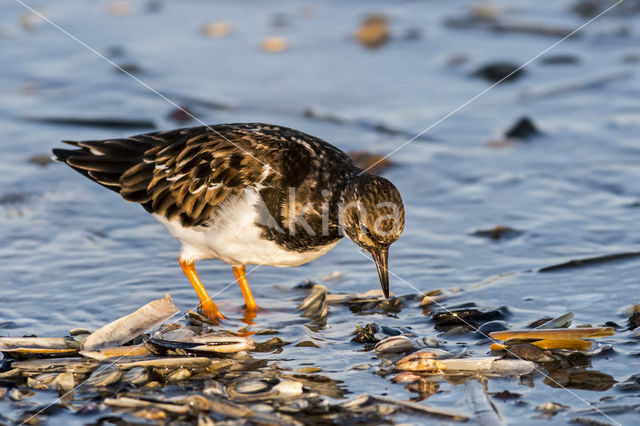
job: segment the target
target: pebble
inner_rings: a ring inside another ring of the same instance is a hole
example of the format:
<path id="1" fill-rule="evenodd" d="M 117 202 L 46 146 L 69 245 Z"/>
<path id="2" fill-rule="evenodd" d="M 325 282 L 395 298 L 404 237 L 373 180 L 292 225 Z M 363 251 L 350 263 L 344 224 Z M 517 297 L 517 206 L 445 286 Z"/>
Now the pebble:
<path id="1" fill-rule="evenodd" d="M 366 17 L 356 32 L 355 37 L 358 42 L 365 47 L 371 49 L 377 49 L 386 43 L 389 39 L 389 34 L 388 21 L 385 15 L 379 14 L 373 14 Z"/>
<path id="2" fill-rule="evenodd" d="M 271 52 L 273 53 L 282 52 L 288 49 L 288 43 L 286 39 L 282 37 L 268 37 L 263 40 L 260 45 L 262 50 L 266 52 Z"/>
<path id="3" fill-rule="evenodd" d="M 484 79 L 492 83 L 500 82 L 500 83 L 516 81 L 525 75 L 525 69 L 520 69 L 520 64 L 518 64 L 507 62 L 495 62 L 481 67 L 472 73 L 472 76 Z"/>
<path id="4" fill-rule="evenodd" d="M 127 1 L 122 0 L 118 0 L 113 2 L 108 5 L 108 10 L 111 15 L 118 16 L 123 16 L 130 15 L 133 9 L 131 4 Z"/>
<path id="5" fill-rule="evenodd" d="M 201 30 L 203 34 L 209 37 L 214 38 L 221 38 L 226 37 L 230 34 L 232 29 L 230 24 L 226 22 L 222 21 L 218 21 L 216 22 L 212 22 L 203 26 Z"/>
<path id="6" fill-rule="evenodd" d="M 531 119 L 527 117 L 521 117 L 516 123 L 505 132 L 505 137 L 510 138 L 514 138 L 524 140 L 534 137 L 542 135 L 542 132 L 540 132 Z"/>

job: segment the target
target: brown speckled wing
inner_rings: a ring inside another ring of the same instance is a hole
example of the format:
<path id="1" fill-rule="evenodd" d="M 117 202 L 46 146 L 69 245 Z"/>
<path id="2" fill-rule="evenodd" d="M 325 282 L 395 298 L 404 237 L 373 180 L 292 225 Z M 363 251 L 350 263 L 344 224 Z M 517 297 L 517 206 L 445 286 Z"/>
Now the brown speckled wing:
<path id="1" fill-rule="evenodd" d="M 206 126 L 134 136 L 129 138 L 103 141 L 67 142 L 82 148 L 78 150 L 53 150 L 59 159 L 98 183 L 120 193 L 125 200 L 139 203 L 149 212 L 162 215 L 171 220 L 179 220 L 183 226 L 201 226 L 214 215 L 217 207 L 231 196 L 238 195 L 248 186 L 259 185 L 268 178 L 268 168 L 252 154 L 250 134 L 243 131 L 235 131 L 232 126 L 212 132 Z"/>
<path id="2" fill-rule="evenodd" d="M 141 162 L 126 171 L 120 179 L 122 197 L 129 201 L 141 203 L 148 211 L 173 219 L 177 219 L 185 226 L 195 226 L 203 224 L 214 215 L 216 208 L 231 196 L 240 194 L 246 187 L 260 184 L 265 177 L 263 173 L 265 166 L 248 152 L 244 152 L 236 145 L 210 132 L 194 132 L 185 131 L 174 141 L 166 145 L 160 145 L 146 151 Z"/>
<path id="3" fill-rule="evenodd" d="M 215 214 L 224 201 L 243 192 L 248 186 L 258 189 L 268 211 L 280 228 L 287 229 L 290 214 L 298 215 L 310 201 L 316 207 L 326 200 L 321 190 L 335 188 L 345 181 L 346 177 L 359 171 L 346 154 L 323 140 L 290 128 L 260 123 L 234 123 L 189 128 L 134 136 L 129 138 L 98 141 L 66 142 L 80 148 L 75 150 L 53 149 L 57 158 L 96 182 L 121 194 L 124 199 L 141 204 L 148 211 L 178 221 L 185 226 L 205 225 Z M 293 239 L 286 234 L 265 228 L 265 237 L 281 244 L 297 244 L 303 249 L 318 241 L 305 241 L 299 236 Z M 309 213 L 309 222 L 321 222 L 321 214 L 312 209 Z M 293 202 L 289 198 L 289 188 L 296 188 L 296 198 Z"/>

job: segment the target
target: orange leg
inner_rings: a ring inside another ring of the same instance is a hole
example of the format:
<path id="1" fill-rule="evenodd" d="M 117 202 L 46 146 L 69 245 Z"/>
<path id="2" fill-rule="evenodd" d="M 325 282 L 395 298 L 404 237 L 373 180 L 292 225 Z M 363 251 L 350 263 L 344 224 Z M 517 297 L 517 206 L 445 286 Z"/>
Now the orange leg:
<path id="1" fill-rule="evenodd" d="M 199 298 L 202 311 L 206 317 L 215 322 L 219 319 L 223 319 L 225 318 L 209 296 L 205 288 L 197 275 L 194 262 L 190 262 L 185 260 L 180 257 L 179 262 L 185 274 L 194 288 Z"/>
<path id="2" fill-rule="evenodd" d="M 254 311 L 258 308 L 256 303 L 251 292 L 249 285 L 246 279 L 246 271 L 245 266 L 235 267 L 233 267 L 234 274 L 237 280 L 242 292 L 245 302 L 246 309 L 249 311 Z"/>

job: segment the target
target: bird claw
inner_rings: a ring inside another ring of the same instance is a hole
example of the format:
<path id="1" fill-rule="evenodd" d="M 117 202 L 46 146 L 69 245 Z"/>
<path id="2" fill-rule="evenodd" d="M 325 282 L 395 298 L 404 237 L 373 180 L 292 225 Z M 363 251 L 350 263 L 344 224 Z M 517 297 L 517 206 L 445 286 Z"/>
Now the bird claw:
<path id="1" fill-rule="evenodd" d="M 216 305 L 212 303 L 203 303 L 200 309 L 203 315 L 212 322 L 217 324 L 219 320 L 225 319 L 226 318 L 219 310 Z"/>

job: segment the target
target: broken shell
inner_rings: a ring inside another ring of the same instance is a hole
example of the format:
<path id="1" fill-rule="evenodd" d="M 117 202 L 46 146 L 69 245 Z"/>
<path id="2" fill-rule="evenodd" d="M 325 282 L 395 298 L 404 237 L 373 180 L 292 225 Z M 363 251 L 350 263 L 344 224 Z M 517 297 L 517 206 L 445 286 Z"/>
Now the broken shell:
<path id="1" fill-rule="evenodd" d="M 190 412 L 190 407 L 187 405 L 181 405 L 177 404 L 146 400 L 142 400 L 128 397 L 122 397 L 118 398 L 106 398 L 103 403 L 110 406 L 125 408 L 138 408 L 153 407 L 173 413 L 178 414 L 186 414 Z"/>
<path id="2" fill-rule="evenodd" d="M 75 380 L 73 372 L 67 371 L 57 376 L 56 381 L 57 389 L 59 394 L 60 400 L 64 403 L 69 403 L 74 397 Z"/>
<path id="3" fill-rule="evenodd" d="M 594 342 L 577 339 L 544 339 L 546 340 L 531 341 L 530 344 L 546 350 L 555 349 L 561 349 L 585 351 L 590 349 L 593 343 Z M 502 344 L 495 343 L 490 346 L 490 350 L 499 351 L 506 350 L 512 343 L 515 339 L 512 339 Z M 517 342 L 522 342 L 522 340 L 517 340 Z"/>
<path id="4" fill-rule="evenodd" d="M 48 337 L 0 337 L 0 351 L 8 353 L 39 354 L 71 354 L 76 353 L 78 349 L 69 346 L 69 342 L 66 338 Z"/>
<path id="5" fill-rule="evenodd" d="M 247 393 L 253 393 L 262 392 L 270 388 L 270 384 L 267 380 L 263 379 L 256 379 L 244 381 L 235 386 L 234 390 L 240 393 L 246 394 Z"/>
<path id="6" fill-rule="evenodd" d="M 290 380 L 282 380 L 272 389 L 278 393 L 278 398 L 284 399 L 288 399 L 296 397 L 303 394 L 303 386 L 301 382 Z"/>
<path id="7" fill-rule="evenodd" d="M 138 386 L 148 382 L 149 378 L 149 374 L 147 368 L 143 367 L 134 367 L 124 373 L 121 379 L 122 382 L 125 383 Z"/>
<path id="8" fill-rule="evenodd" d="M 535 366 L 533 362 L 524 360 L 518 360 L 502 359 L 491 357 L 472 357 L 470 358 L 457 358 L 441 360 L 436 360 L 436 366 L 442 371 L 470 371 L 482 374 L 513 375 L 523 375 L 531 373 Z"/>
<path id="9" fill-rule="evenodd" d="M 130 361 L 126 359 L 123 363 L 119 360 L 117 364 L 120 369 L 125 370 L 136 367 L 147 367 L 170 368 L 178 368 L 182 367 L 187 368 L 205 368 L 211 366 L 212 362 L 211 358 L 201 357 L 155 357 L 142 360 Z"/>
<path id="10" fill-rule="evenodd" d="M 145 344 L 161 351 L 172 350 L 182 351 L 188 353 L 233 353 L 252 349 L 255 347 L 253 341 L 250 337 L 234 336 L 213 333 L 200 336 L 193 336 L 179 340 L 169 340 L 154 338 L 149 339 Z"/>
<path id="11" fill-rule="evenodd" d="M 227 387 L 227 392 L 231 400 L 238 402 L 253 402 L 277 399 L 288 399 L 296 397 L 302 394 L 303 390 L 303 386 L 301 382 L 273 377 L 249 377 L 230 383 Z"/>
<path id="12" fill-rule="evenodd" d="M 9 398 L 10 398 L 14 401 L 19 401 L 23 399 L 25 395 L 18 389 L 16 388 L 12 388 L 8 393 Z"/>
<path id="13" fill-rule="evenodd" d="M 561 349 L 574 350 L 585 351 L 590 349 L 593 344 L 593 341 L 587 341 L 579 339 L 545 339 L 543 340 L 536 341 L 532 343 L 532 344 L 540 348 L 545 349 Z"/>
<path id="14" fill-rule="evenodd" d="M 418 351 L 403 358 L 397 361 L 395 365 L 399 370 L 416 371 L 436 371 L 437 368 L 434 362 L 439 355 L 432 351 Z"/>
<path id="15" fill-rule="evenodd" d="M 167 382 L 172 382 L 184 380 L 190 378 L 192 374 L 190 370 L 184 368 L 180 368 L 170 373 L 166 378 Z"/>
<path id="16" fill-rule="evenodd" d="M 502 306 L 496 309 L 487 309 L 479 307 L 474 303 L 466 303 L 464 304 L 435 310 L 432 314 L 432 320 L 439 326 L 446 326 L 461 325 L 465 326 L 482 324 L 491 321 L 507 319 L 512 315 L 508 307 Z"/>
<path id="17" fill-rule="evenodd" d="M 425 352 L 410 355 L 400 360 L 396 363 L 396 367 L 403 370 L 418 371 L 428 373 L 459 372 L 473 372 L 481 374 L 514 375 L 522 375 L 530 373 L 534 368 L 533 362 L 521 360 L 508 360 L 491 357 L 474 357 L 464 358 L 434 359 L 432 353 Z"/>
<path id="18" fill-rule="evenodd" d="M 74 337 L 76 336 L 85 335 L 89 335 L 93 333 L 93 331 L 87 329 L 81 328 L 74 328 L 69 331 L 69 334 Z"/>
<path id="19" fill-rule="evenodd" d="M 519 339 L 524 340 L 536 340 L 551 339 L 556 340 L 558 339 L 569 340 L 610 336 L 615 335 L 615 330 L 611 327 L 598 327 L 596 328 L 555 329 L 514 330 L 506 331 L 501 331 L 490 333 L 490 337 L 497 340 Z"/>
<path id="20" fill-rule="evenodd" d="M 328 291 L 326 287 L 321 285 L 314 285 L 311 289 L 310 294 L 303 300 L 298 308 L 299 311 L 304 311 L 302 315 L 303 317 L 312 318 L 325 318 L 327 314 L 327 297 Z"/>
<path id="21" fill-rule="evenodd" d="M 363 293 L 351 294 L 343 294 L 339 293 L 335 294 L 327 294 L 327 303 L 332 304 L 355 303 L 366 303 L 371 302 L 382 301 L 387 300 L 382 290 L 370 290 Z M 394 297 L 394 293 L 390 293 L 390 297 Z"/>
<path id="22" fill-rule="evenodd" d="M 77 358 L 56 358 L 52 359 L 42 359 L 17 361 L 12 364 L 12 367 L 23 374 L 37 374 L 47 372 L 58 372 L 73 371 L 78 374 L 84 374 L 94 370 L 98 365 L 95 361 Z"/>
<path id="23" fill-rule="evenodd" d="M 202 389 L 202 393 L 206 396 L 226 396 L 226 392 L 223 385 L 217 381 L 213 380 L 207 380 L 204 384 Z"/>
<path id="24" fill-rule="evenodd" d="M 97 387 L 106 386 L 118 382 L 122 376 L 122 372 L 118 366 L 114 364 L 105 364 L 94 371 L 84 383 L 84 384 Z"/>
<path id="25" fill-rule="evenodd" d="M 412 383 L 422 378 L 422 376 L 418 375 L 415 374 L 409 371 L 405 371 L 398 374 L 392 378 L 392 381 L 396 383 Z"/>
<path id="26" fill-rule="evenodd" d="M 45 373 L 39 375 L 35 377 L 27 377 L 27 386 L 33 389 L 42 390 L 46 390 L 56 385 L 55 381 L 58 375 L 57 373 Z"/>
<path id="27" fill-rule="evenodd" d="M 179 311 L 167 293 L 164 298 L 155 300 L 145 305 L 134 312 L 118 319 L 102 327 L 83 340 L 83 350 L 88 351 L 93 351 L 107 347 L 119 346 L 143 333 L 145 331 L 161 323 L 171 317 Z"/>
<path id="28" fill-rule="evenodd" d="M 100 361 L 107 359 L 116 357 L 120 358 L 125 357 L 131 357 L 136 356 L 149 355 L 150 353 L 146 346 L 142 345 L 132 345 L 128 346 L 122 346 L 109 348 L 105 348 L 94 351 L 79 351 L 80 355 Z"/>
<path id="29" fill-rule="evenodd" d="M 536 329 L 551 329 L 566 328 L 571 325 L 571 323 L 575 315 L 572 311 L 562 315 L 556 318 L 550 320 L 534 328 Z"/>
<path id="30" fill-rule="evenodd" d="M 525 343 L 507 347 L 510 354 L 520 359 L 528 360 L 540 363 L 547 362 L 552 362 L 557 360 L 551 356 L 550 353 L 534 345 Z"/>
<path id="31" fill-rule="evenodd" d="M 374 346 L 374 350 L 379 353 L 400 353 L 410 351 L 415 349 L 413 342 L 408 338 L 404 336 L 391 336 L 380 341 Z"/>
<path id="32" fill-rule="evenodd" d="M 536 407 L 537 412 L 538 411 L 549 412 L 555 413 L 563 410 L 570 407 L 557 403 L 551 402 L 547 402 Z"/>

